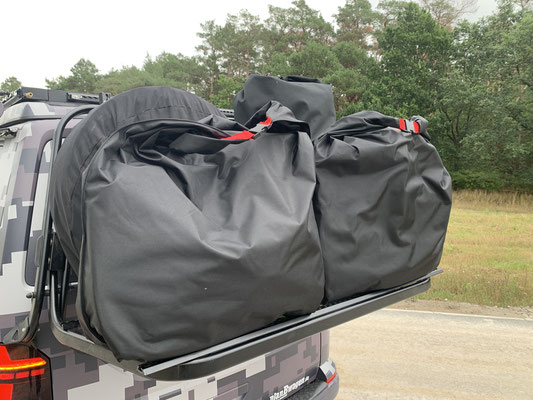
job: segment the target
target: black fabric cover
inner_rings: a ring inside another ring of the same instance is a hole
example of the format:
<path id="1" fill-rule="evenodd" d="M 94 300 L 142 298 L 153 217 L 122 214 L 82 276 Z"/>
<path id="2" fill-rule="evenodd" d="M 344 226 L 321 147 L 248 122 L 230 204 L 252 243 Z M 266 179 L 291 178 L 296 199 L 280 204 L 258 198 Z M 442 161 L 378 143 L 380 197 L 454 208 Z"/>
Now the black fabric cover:
<path id="1" fill-rule="evenodd" d="M 341 119 L 315 141 L 315 153 L 317 180 L 315 207 L 325 267 L 327 301 L 333 301 L 368 291 L 389 288 L 409 282 L 434 270 L 440 261 L 451 205 L 451 180 L 436 150 L 422 135 L 426 135 L 427 121 L 419 117 L 413 117 L 421 126 L 420 134 L 399 130 L 399 120 L 376 112 L 364 111 Z"/>
<path id="2" fill-rule="evenodd" d="M 77 310 L 85 334 L 92 339 L 106 344 L 118 358 L 151 361 L 173 357 L 201 349 L 263 327 L 282 317 L 309 313 L 317 309 L 323 297 L 324 284 L 323 267 L 312 201 L 315 185 L 313 149 L 306 124 L 296 119 L 288 109 L 275 102 L 266 104 L 252 121 L 273 120 L 271 127 L 251 140 L 220 140 L 245 128 L 219 115 L 213 106 L 186 92 L 163 88 L 141 88 L 115 97 L 101 106 L 75 127 L 59 153 L 52 180 L 55 195 L 53 216 L 60 239 L 72 264 L 77 265 L 79 280 Z"/>
<path id="3" fill-rule="evenodd" d="M 52 202 L 52 212 L 56 229 L 61 239 L 62 246 L 73 268 L 78 269 L 82 235 L 81 226 L 81 180 L 82 174 L 96 152 L 107 138 L 117 130 L 130 124 L 157 119 L 175 119 L 198 120 L 213 115 L 223 117 L 219 110 L 213 105 L 194 95 L 184 91 L 179 91 L 166 87 L 147 87 L 140 89 L 132 90 L 114 97 L 103 106 L 95 109 L 72 130 L 62 146 L 61 154 L 57 159 L 54 166 L 56 174 L 52 174 L 51 181 L 54 188 L 53 193 L 58 202 Z"/>
<path id="4" fill-rule="evenodd" d="M 323 83 L 317 79 L 293 76 L 282 78 L 252 74 L 246 81 L 243 89 L 235 96 L 233 104 L 235 120 L 244 124 L 265 104 L 272 100 L 277 101 L 292 110 L 296 118 L 308 122 L 310 127 L 312 137 L 324 132 L 336 121 L 332 89 L 331 85 Z"/>

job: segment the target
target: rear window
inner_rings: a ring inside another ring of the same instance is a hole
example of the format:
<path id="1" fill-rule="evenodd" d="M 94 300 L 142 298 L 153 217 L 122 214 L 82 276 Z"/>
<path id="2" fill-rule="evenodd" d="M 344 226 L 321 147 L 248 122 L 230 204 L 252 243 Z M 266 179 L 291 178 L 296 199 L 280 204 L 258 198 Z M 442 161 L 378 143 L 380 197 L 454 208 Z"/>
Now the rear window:
<path id="1" fill-rule="evenodd" d="M 45 145 L 41 154 L 37 180 L 37 184 L 34 197 L 30 228 L 27 234 L 28 238 L 27 253 L 25 276 L 27 285 L 34 286 L 37 266 L 35 263 L 35 255 L 37 248 L 38 238 L 42 235 L 43 221 L 46 201 L 48 180 L 49 180 L 50 161 L 52 150 L 52 142 L 48 141 Z"/>
<path id="2" fill-rule="evenodd" d="M 7 196 L 10 179 L 12 175 L 16 151 L 16 143 L 12 138 L 4 137 L 0 137 L 0 226 L 3 226 L 4 209 L 8 206 L 8 200 Z"/>
<path id="3" fill-rule="evenodd" d="M 23 121 L 29 119 L 34 119 L 38 118 L 42 119 L 53 118 L 60 118 L 68 113 L 75 107 L 71 105 L 61 104 L 53 104 L 38 102 L 33 102 L 29 103 L 24 103 L 16 104 L 4 110 L 3 114 L 0 117 L 0 126 L 11 124 L 18 121 Z"/>
<path id="4" fill-rule="evenodd" d="M 14 138 L 9 136 L 0 136 L 0 257 L 2 254 L 3 245 L 5 238 L 5 233 L 8 217 L 9 219 L 10 191 L 10 183 L 12 183 L 16 172 L 13 167 L 16 161 L 17 148 L 17 144 Z"/>

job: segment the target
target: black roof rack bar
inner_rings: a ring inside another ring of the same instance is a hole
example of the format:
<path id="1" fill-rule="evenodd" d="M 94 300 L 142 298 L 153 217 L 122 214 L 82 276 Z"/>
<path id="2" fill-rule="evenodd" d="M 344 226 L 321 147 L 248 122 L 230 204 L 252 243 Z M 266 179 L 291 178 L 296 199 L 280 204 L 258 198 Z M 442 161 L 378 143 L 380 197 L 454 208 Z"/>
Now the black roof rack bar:
<path id="1" fill-rule="evenodd" d="M 219 108 L 219 111 L 225 116 L 230 119 L 233 119 L 234 117 L 234 110 L 232 109 Z"/>
<path id="2" fill-rule="evenodd" d="M 28 87 L 23 86 L 16 90 L 12 95 L 2 102 L 5 108 L 12 106 L 12 105 L 24 102 L 43 102 L 66 103 L 99 104 L 101 104 L 107 101 L 112 97 L 110 93 L 102 92 L 95 94 L 82 93 L 59 90 Z M 234 111 L 231 109 L 219 108 L 219 111 L 228 118 L 232 119 L 234 116 Z M 0 91 L 0 95 L 10 95 L 10 92 Z M 43 119 L 41 115 L 38 119 Z M 54 119 L 60 119 L 58 117 L 54 117 Z"/>
<path id="3" fill-rule="evenodd" d="M 61 90 L 45 89 L 29 87 L 22 87 L 15 91 L 13 95 L 3 102 L 5 108 L 23 102 L 32 102 L 36 101 L 41 102 L 68 103 L 101 104 L 112 96 L 108 93 L 92 94 L 71 92 Z"/>

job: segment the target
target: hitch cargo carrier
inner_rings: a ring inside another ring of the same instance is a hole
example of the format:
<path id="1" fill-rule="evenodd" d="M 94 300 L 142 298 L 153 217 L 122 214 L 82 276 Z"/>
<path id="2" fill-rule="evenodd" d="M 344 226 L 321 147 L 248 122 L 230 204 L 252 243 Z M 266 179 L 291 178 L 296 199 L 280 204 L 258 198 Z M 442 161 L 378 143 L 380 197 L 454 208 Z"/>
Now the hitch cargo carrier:
<path id="1" fill-rule="evenodd" d="M 441 272 L 437 270 L 406 283 L 397 286 L 327 302 L 309 312 L 289 314 L 269 324 L 265 324 L 255 329 L 248 329 L 245 334 L 235 335 L 211 345 L 182 352 L 178 356 L 168 357 L 163 356 L 149 361 L 117 356 L 117 352 L 96 334 L 91 335 L 77 305 L 78 316 L 72 319 L 72 313 L 67 310 L 68 300 L 75 290 L 79 295 L 80 286 L 74 277 L 74 272 L 79 273 L 68 261 L 64 243 L 59 244 L 59 237 L 54 225 L 52 184 L 49 183 L 43 221 L 43 233 L 36 253 L 39 260 L 30 315 L 3 338 L 4 343 L 31 342 L 37 330 L 45 298 L 49 297 L 49 319 L 54 336 L 65 345 L 136 374 L 158 380 L 186 380 L 207 376 L 348 321 L 429 290 L 431 277 Z M 277 103 L 267 105 L 257 125 L 239 133 L 265 135 L 265 126 L 281 126 L 285 133 L 296 125 L 300 131 L 305 129 L 301 122 L 286 114 L 286 110 Z M 70 121 L 94 110 L 99 105 L 85 105 L 72 110 L 60 120 L 53 137 L 53 147 L 50 161 L 53 179 L 58 154 L 62 146 L 64 131 Z M 187 122 L 186 129 L 204 129 L 202 138 L 213 132 Z M 118 324 L 122 337 L 136 334 Z M 246 140 L 241 137 L 229 135 L 216 139 Z M 231 116 L 231 110 L 221 110 L 222 115 Z M 214 134 L 224 135 L 224 131 L 213 129 Z M 174 125 L 175 129 L 182 129 L 182 125 Z M 231 126 L 230 122 L 223 122 L 224 126 Z M 231 132 L 237 128 L 223 128 Z"/>
<path id="2" fill-rule="evenodd" d="M 207 376 L 310 336 L 404 300 L 429 290 L 431 277 L 443 271 L 438 270 L 420 279 L 403 286 L 388 290 L 382 290 L 325 306 L 309 315 L 288 320 L 259 330 L 200 351 L 194 352 L 177 358 L 148 363 L 141 363 L 133 361 L 118 361 L 108 349 L 92 342 L 82 335 L 66 329 L 68 323 L 62 323 L 58 315 L 57 303 L 54 298 L 60 288 L 55 289 L 57 278 L 52 274 L 52 282 L 50 316 L 52 330 L 57 339 L 63 344 L 129 371 L 150 378 L 161 380 L 187 380 Z"/>

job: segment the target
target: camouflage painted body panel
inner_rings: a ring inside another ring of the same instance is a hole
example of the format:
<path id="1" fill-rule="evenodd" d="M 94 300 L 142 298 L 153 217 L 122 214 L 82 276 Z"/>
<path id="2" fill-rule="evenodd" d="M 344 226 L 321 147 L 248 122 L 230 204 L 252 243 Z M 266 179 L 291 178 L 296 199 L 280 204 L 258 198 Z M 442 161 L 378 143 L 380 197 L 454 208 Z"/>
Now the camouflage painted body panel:
<path id="1" fill-rule="evenodd" d="M 60 117 L 65 115 L 74 108 L 73 106 L 55 105 L 39 102 L 35 102 L 31 103 L 24 103 L 16 104 L 4 110 L 3 114 L 0 117 L 0 126 L 3 125 L 11 123 L 9 122 L 30 118 L 41 117 L 45 118 L 50 117 Z"/>
<path id="2" fill-rule="evenodd" d="M 284 390 L 285 386 L 302 389 L 293 385 L 299 381 L 312 382 L 317 375 L 320 357 L 321 338 L 318 334 L 282 348 L 269 354 L 261 356 L 211 376 L 188 381 L 176 382 L 158 381 L 135 375 L 103 362 L 93 357 L 73 350 L 60 344 L 52 334 L 49 324 L 47 311 L 43 311 L 40 322 L 40 329 L 35 341 L 36 346 L 50 358 L 51 363 L 54 400 L 113 399 L 182 400 L 208 400 L 224 394 L 231 400 L 247 393 L 246 399 L 269 399 L 273 394 Z M 17 323 L 25 317 L 26 313 L 0 315 L 0 336 L 4 335 Z"/>
<path id="3" fill-rule="evenodd" d="M 52 369 L 53 393 L 55 400 L 75 400 L 101 398 L 110 399 L 133 399 L 180 400 L 225 399 L 229 400 L 246 397 L 247 400 L 268 399 L 276 393 L 287 392 L 285 397 L 293 394 L 315 379 L 321 361 L 321 353 L 327 353 L 329 344 L 327 335 L 318 334 L 208 377 L 183 382 L 165 382 L 142 378 L 62 345 L 54 338 L 49 325 L 48 314 L 45 309 L 41 314 L 40 329 L 35 340 L 36 346 L 50 357 Z M 17 132 L 15 137 L 7 137 L 0 146 L 0 203 L 0 222 L 0 338 L 26 316 L 31 304 L 26 295 L 31 292 L 35 274 L 35 251 L 37 239 L 41 233 L 51 148 L 48 142 L 58 121 L 54 120 L 32 121 L 13 127 Z"/>

